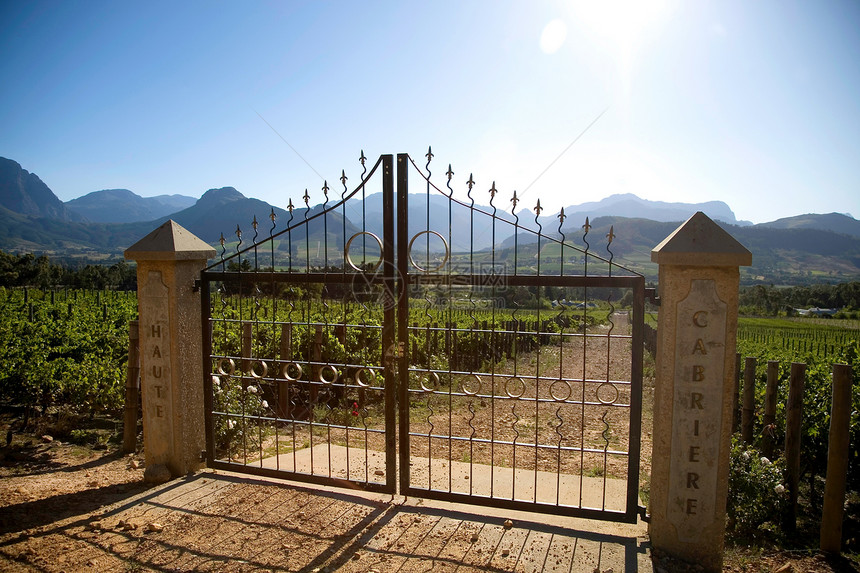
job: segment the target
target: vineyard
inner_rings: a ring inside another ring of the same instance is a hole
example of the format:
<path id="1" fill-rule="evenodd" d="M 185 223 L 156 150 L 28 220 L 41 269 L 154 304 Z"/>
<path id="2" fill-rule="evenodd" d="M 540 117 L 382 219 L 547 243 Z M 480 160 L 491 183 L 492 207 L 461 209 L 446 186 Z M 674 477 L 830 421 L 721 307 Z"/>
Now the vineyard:
<path id="1" fill-rule="evenodd" d="M 245 463 L 314 445 L 316 434 L 346 445 L 361 444 L 383 452 L 384 388 L 381 349 L 383 310 L 379 305 L 336 297 L 326 286 L 321 296 L 299 287 L 290 287 L 278 297 L 238 296 L 219 291 L 212 298 L 213 391 L 216 455 Z M 430 298 L 412 300 L 408 329 L 410 407 L 419 419 L 412 428 L 426 432 L 427 451 L 444 449 L 457 459 L 482 460 L 484 449 L 453 451 L 470 447 L 471 440 L 452 446 L 451 441 L 428 437 L 434 425 L 463 422 L 480 442 L 487 441 L 478 427 L 495 427 L 490 415 L 496 401 L 517 403 L 519 409 L 511 410 L 507 428 L 523 445 L 530 431 L 534 443 L 538 426 L 556 437 L 551 409 L 551 379 L 538 391 L 534 387 L 537 374 L 543 383 L 547 366 L 559 352 L 571 353 L 575 338 L 588 334 L 588 349 L 608 344 L 611 325 L 613 336 L 628 329 L 626 315 L 611 317 L 616 307 L 608 303 L 592 303 L 575 308 L 498 309 L 474 299 L 460 306 L 437 307 Z M 537 421 L 516 423 L 528 398 L 542 401 Z M 519 448 L 511 446 L 510 463 L 516 463 Z M 561 381 L 552 390 L 560 394 Z"/>
<path id="2" fill-rule="evenodd" d="M 768 460 L 762 456 L 765 441 L 769 440 L 781 447 L 786 437 L 786 407 L 789 390 L 789 380 L 792 362 L 805 364 L 805 384 L 802 403 L 801 452 L 802 503 L 812 509 L 810 518 L 820 510 L 826 472 L 832 389 L 832 365 L 838 363 L 851 365 L 855 382 L 860 378 L 860 324 L 857 320 L 740 318 L 737 340 L 737 351 L 742 360 L 747 357 L 756 358 L 754 438 L 752 447 L 736 444 L 732 464 L 732 477 L 734 484 L 730 486 L 730 507 L 768 507 L 774 510 L 766 512 L 736 512 L 735 517 L 748 522 L 736 525 L 754 530 L 767 521 L 777 521 L 778 508 L 784 507 L 784 498 L 770 486 L 780 483 L 783 460 Z M 860 492 L 860 387 L 854 384 L 852 395 L 848 488 L 850 492 Z M 773 424 L 765 425 L 762 414 L 766 388 L 768 362 L 778 363 L 777 411 Z"/>
<path id="3" fill-rule="evenodd" d="M 10 289 L 0 288 L 0 365 L 0 403 L 25 406 L 25 420 L 33 413 L 45 414 L 53 407 L 62 406 L 83 414 L 109 413 L 116 414 L 123 408 L 125 374 L 128 350 L 128 323 L 137 317 L 137 299 L 134 292 L 120 291 Z"/>
<path id="4" fill-rule="evenodd" d="M 128 323 L 137 317 L 137 298 L 131 291 L 0 289 L 0 360 L 0 403 L 24 407 L 26 418 L 61 408 L 88 415 L 103 413 L 116 416 L 123 406 L 128 344 Z M 826 469 L 831 399 L 832 363 L 851 364 L 855 380 L 860 379 L 860 322 L 856 320 L 740 318 L 736 348 L 741 357 L 756 357 L 756 413 L 752 448 L 738 444 L 734 451 L 732 500 L 735 507 L 781 506 L 780 497 L 762 493 L 761 483 L 780 479 L 780 459 L 769 469 L 758 463 L 765 435 L 778 445 L 784 441 L 790 364 L 805 363 L 801 463 L 803 501 L 811 507 L 820 506 Z M 357 365 L 344 372 L 356 392 L 338 399 L 346 405 L 343 416 L 335 423 L 330 404 L 322 395 L 308 400 L 322 409 L 314 414 L 323 423 L 348 428 L 368 424 L 382 414 L 372 397 L 382 398 L 378 366 L 358 372 L 359 365 L 380 363 L 371 349 L 378 349 L 382 320 L 380 309 L 357 302 L 349 304 L 300 289 L 262 302 L 252 297 L 226 297 L 213 293 L 213 341 L 219 355 L 234 358 L 237 375 L 247 366 L 251 378 L 258 378 L 260 365 L 243 364 L 242 357 L 283 355 L 284 327 L 288 324 L 291 363 Z M 589 332 L 616 323 L 621 306 L 604 302 L 581 308 L 487 309 L 472 301 L 465 307 L 450 306 L 442 313 L 429 300 L 413 300 L 409 331 L 411 367 L 439 372 L 438 391 L 462 385 L 455 372 L 471 370 L 501 371 L 513 367 L 517 357 L 532 359 L 541 347 L 558 347 L 561 333 Z M 855 386 L 852 396 L 851 447 L 849 466 L 849 491 L 860 492 L 860 388 Z M 773 424 L 765 426 L 761 414 L 769 361 L 778 363 L 779 379 L 776 416 Z M 265 404 L 269 412 L 257 411 L 263 418 L 284 413 L 274 390 L 261 387 L 258 406 Z M 217 424 L 224 445 L 244 442 L 226 416 Z M 226 413 L 249 405 L 246 392 L 229 397 L 226 386 L 220 399 L 236 402 L 220 405 Z M 755 528 L 774 516 L 762 513 L 744 525 Z M 416 377 L 409 384 L 418 392 L 428 381 Z M 241 323 L 254 326 L 243 341 L 244 330 L 229 325 Z M 608 300 L 620 300 L 621 293 L 612 293 Z M 299 378 L 294 365 L 288 376 Z"/>

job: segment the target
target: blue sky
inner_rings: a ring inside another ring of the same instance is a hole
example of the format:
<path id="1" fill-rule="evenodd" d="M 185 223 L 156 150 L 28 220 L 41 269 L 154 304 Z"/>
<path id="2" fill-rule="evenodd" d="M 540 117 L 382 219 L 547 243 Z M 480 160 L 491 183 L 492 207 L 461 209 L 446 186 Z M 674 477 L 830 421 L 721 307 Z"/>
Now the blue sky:
<path id="1" fill-rule="evenodd" d="M 28 2 L 13 0 L 0 3 L 0 153 L 40 176 L 63 201 L 105 188 L 127 188 L 143 196 L 177 193 L 198 196 L 211 187 L 234 186 L 244 194 L 281 206 L 310 190 L 312 202 L 322 202 L 321 177 L 336 182 L 343 168 L 354 183 L 359 176 L 357 155 L 407 152 L 419 158 L 432 144 L 439 178 L 450 162 L 461 187 L 471 171 L 480 190 L 494 182 L 506 198 L 516 189 L 528 206 L 538 199 L 552 210 L 627 191 L 652 200 L 694 202 L 725 200 L 739 219 L 761 222 L 808 212 L 860 214 L 860 3 L 853 1 L 671 1 L 604 2 L 446 1 L 383 4 L 371 2 Z"/>

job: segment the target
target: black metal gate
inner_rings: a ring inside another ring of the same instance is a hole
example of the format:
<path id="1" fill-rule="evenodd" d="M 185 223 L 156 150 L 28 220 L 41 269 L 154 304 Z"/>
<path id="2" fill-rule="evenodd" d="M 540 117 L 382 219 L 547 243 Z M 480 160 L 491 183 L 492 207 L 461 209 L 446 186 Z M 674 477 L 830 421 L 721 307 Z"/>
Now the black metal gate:
<path id="1" fill-rule="evenodd" d="M 613 262 L 613 228 L 608 228 L 604 257 L 591 249 L 592 225 L 569 227 L 562 209 L 551 229 L 545 229 L 539 201 L 528 219 L 516 209 L 520 199 L 513 192 L 507 213 L 498 208 L 495 182 L 488 189 L 489 209 L 476 206 L 473 177 L 465 181 L 465 199 L 456 198 L 451 166 L 442 189 L 431 182 L 431 152 L 422 170 L 407 154 L 381 156 L 368 171 L 362 152 L 360 183 L 350 192 L 344 173 L 340 198 L 330 202 L 328 185 L 323 186 L 326 202 L 312 209 L 305 191 L 305 208 L 270 213 L 271 226 L 261 234 L 256 218 L 247 234 L 237 228 L 235 241 L 221 240 L 221 259 L 201 273 L 207 451 L 209 467 L 407 495 L 630 522 L 637 520 L 638 502 L 644 295 L 644 276 Z M 409 173 L 416 173 L 422 193 L 409 194 Z"/>

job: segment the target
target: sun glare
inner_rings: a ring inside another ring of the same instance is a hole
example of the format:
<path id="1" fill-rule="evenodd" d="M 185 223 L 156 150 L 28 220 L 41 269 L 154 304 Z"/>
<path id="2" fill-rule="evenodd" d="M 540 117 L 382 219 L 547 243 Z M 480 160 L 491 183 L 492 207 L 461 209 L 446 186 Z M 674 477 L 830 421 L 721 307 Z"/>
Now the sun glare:
<path id="1" fill-rule="evenodd" d="M 575 13 L 585 25 L 599 35 L 614 43 L 629 46 L 639 37 L 644 29 L 662 16 L 667 10 L 667 0 L 604 0 L 599 2 L 588 1 L 576 2 L 574 6 Z"/>
<path id="2" fill-rule="evenodd" d="M 567 26 L 561 19 L 554 19 L 546 25 L 541 35 L 540 42 L 541 50 L 546 54 L 552 54 L 558 51 L 564 43 L 567 35 Z"/>

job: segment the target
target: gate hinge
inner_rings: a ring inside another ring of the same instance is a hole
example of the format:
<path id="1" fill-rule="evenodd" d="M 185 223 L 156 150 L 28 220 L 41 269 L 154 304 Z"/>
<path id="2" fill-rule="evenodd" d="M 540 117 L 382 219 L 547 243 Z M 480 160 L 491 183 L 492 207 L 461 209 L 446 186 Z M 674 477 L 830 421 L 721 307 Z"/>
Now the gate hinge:
<path id="1" fill-rule="evenodd" d="M 660 306 L 661 299 L 657 294 L 657 288 L 645 288 L 644 290 L 645 298 L 655 306 Z"/>

